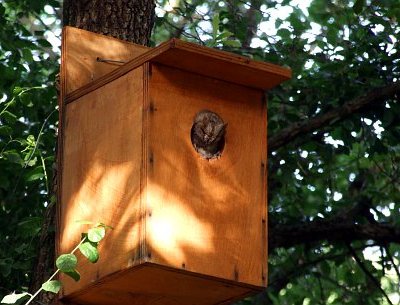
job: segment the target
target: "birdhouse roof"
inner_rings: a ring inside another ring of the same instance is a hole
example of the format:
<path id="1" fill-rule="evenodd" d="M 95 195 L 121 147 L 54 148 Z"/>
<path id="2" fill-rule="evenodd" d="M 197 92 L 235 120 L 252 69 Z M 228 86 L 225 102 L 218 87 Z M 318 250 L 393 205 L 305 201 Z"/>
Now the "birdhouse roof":
<path id="1" fill-rule="evenodd" d="M 159 63 L 206 76 L 259 89 L 270 89 L 291 78 L 292 73 L 290 69 L 269 63 L 252 60 L 246 57 L 179 40 L 180 39 L 172 39 L 143 54 L 142 60 Z M 130 62 L 126 65 L 130 65 L 140 59 L 138 58 Z"/>
<path id="2" fill-rule="evenodd" d="M 165 42 L 154 48 L 148 48 L 132 44 L 134 48 L 142 50 L 133 59 L 125 63 L 118 68 L 108 73 L 100 72 L 101 77 L 96 77 L 94 81 L 85 84 L 85 77 L 79 77 L 83 72 L 82 68 L 94 67 L 87 61 L 97 53 L 101 53 L 99 49 L 92 50 L 90 43 L 95 43 L 111 41 L 115 43 L 116 39 L 69 27 L 65 27 L 63 37 L 64 45 L 63 62 L 70 61 L 69 83 L 74 80 L 83 86 L 76 90 L 72 90 L 67 86 L 65 101 L 68 103 L 85 94 L 123 75 L 147 62 L 157 63 L 220 80 L 264 90 L 270 89 L 291 78 L 291 69 L 269 63 L 252 60 L 246 57 L 175 39 Z M 90 74 L 99 75 L 99 70 Z M 122 42 L 127 46 L 127 42 Z"/>

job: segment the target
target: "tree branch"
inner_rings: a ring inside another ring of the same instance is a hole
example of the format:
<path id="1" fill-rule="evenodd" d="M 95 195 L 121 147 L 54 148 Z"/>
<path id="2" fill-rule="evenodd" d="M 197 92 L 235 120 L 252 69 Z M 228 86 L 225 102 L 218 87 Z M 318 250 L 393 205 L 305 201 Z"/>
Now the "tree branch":
<path id="1" fill-rule="evenodd" d="M 392 266 L 395 271 L 398 278 L 398 281 L 400 281 L 400 271 L 398 265 L 397 266 L 394 260 L 392 255 L 391 255 L 389 247 L 386 244 L 384 247 L 386 254 L 386 255 L 389 259 L 390 263 L 391 261 Z M 399 288 L 400 290 L 400 287 Z"/>
<path id="2" fill-rule="evenodd" d="M 242 45 L 243 48 L 246 49 L 250 48 L 250 45 L 252 40 L 256 34 L 257 32 L 258 21 L 256 17 L 257 11 L 259 11 L 262 3 L 262 1 L 258 0 L 253 0 L 250 2 L 250 6 L 246 13 L 247 25 L 246 35 Z"/>
<path id="3" fill-rule="evenodd" d="M 396 242 L 400 244 L 400 228 L 388 224 L 370 223 L 360 224 L 353 220 L 347 219 L 340 216 L 326 219 L 320 219 L 310 222 L 300 223 L 293 225 L 276 225 L 269 228 L 269 250 L 280 247 L 288 248 L 300 244 L 317 242 L 322 240 L 326 240 L 331 242 L 336 241 L 372 240 L 382 243 Z"/>
<path id="4" fill-rule="evenodd" d="M 380 283 L 372 274 L 363 263 L 359 257 L 358 256 L 356 252 L 349 243 L 347 246 L 350 252 L 357 263 L 361 269 L 367 276 L 376 286 L 381 292 L 386 299 L 388 303 L 389 304 L 393 305 L 393 304 L 388 296 L 384 290 L 381 286 Z"/>
<path id="5" fill-rule="evenodd" d="M 274 151 L 301 136 L 314 131 L 324 126 L 330 125 L 342 120 L 355 113 L 359 112 L 373 104 L 383 102 L 388 98 L 400 93 L 400 81 L 383 87 L 374 89 L 362 96 L 349 101 L 345 103 L 341 106 L 325 113 L 316 116 L 307 120 L 294 123 L 287 127 L 281 130 L 275 135 L 271 136 L 268 140 L 269 152 Z"/>

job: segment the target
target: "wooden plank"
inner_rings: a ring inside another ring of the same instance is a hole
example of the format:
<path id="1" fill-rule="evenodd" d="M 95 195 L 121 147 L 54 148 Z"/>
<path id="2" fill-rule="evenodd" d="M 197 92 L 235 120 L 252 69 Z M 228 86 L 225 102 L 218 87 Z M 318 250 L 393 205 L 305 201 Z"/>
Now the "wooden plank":
<path id="1" fill-rule="evenodd" d="M 235 54 L 222 51 L 191 43 L 182 41 L 178 39 L 174 39 L 169 42 L 171 47 L 168 51 L 161 54 L 153 59 L 153 61 L 181 69 L 187 71 L 233 83 L 260 89 L 270 89 L 291 78 L 291 70 L 280 66 L 265 62 L 252 60 L 246 57 Z"/>
<path id="2" fill-rule="evenodd" d="M 137 251 L 141 242 L 141 221 L 143 213 L 140 201 L 140 175 L 142 163 L 142 148 L 140 144 L 142 135 L 143 89 L 143 68 L 140 67 L 96 90 L 82 97 L 75 103 L 66 105 L 65 112 L 61 200 L 58 232 L 59 254 L 71 251 L 79 242 L 81 232 L 88 228 L 78 224 L 77 220 L 86 220 L 105 223 L 114 227 L 108 234 L 100 246 L 101 263 L 91 264 L 83 259 L 78 268 L 82 277 L 80 282 L 76 282 L 64 276 L 62 278 L 64 285 L 63 294 L 67 295 L 109 274 L 129 267 L 141 262 L 141 254 Z"/>
<path id="3" fill-rule="evenodd" d="M 148 137 L 149 121 L 148 119 L 150 106 L 149 93 L 150 64 L 147 61 L 143 66 L 143 80 L 144 86 L 143 105 L 142 124 L 141 128 L 142 136 L 142 140 L 141 144 L 142 148 L 142 153 L 141 174 L 140 188 L 141 200 L 141 208 L 143 212 L 143 222 L 141 228 L 140 237 L 142 241 L 139 251 L 142 259 L 147 261 L 149 257 L 146 239 L 146 218 L 148 214 L 147 203 L 147 179 L 148 157 Z"/>
<path id="4" fill-rule="evenodd" d="M 63 299 L 66 304 L 73 303 L 77 304 L 100 305 L 118 304 L 124 305 L 211 305 L 225 303 L 230 303 L 238 299 L 260 291 L 256 288 L 237 285 L 237 283 L 230 281 L 222 281 L 216 278 L 200 276 L 189 272 L 176 272 L 176 270 L 165 268 L 152 264 L 146 264 L 133 268 L 124 272 L 120 272 L 98 282 L 87 289 Z"/>
<path id="5" fill-rule="evenodd" d="M 282 82 L 291 78 L 291 71 L 292 70 L 268 63 L 254 61 L 241 56 L 221 51 L 200 46 L 192 43 L 180 41 L 181 40 L 173 39 L 138 56 L 124 65 L 113 71 L 98 78 L 95 82 L 84 85 L 82 88 L 70 93 L 66 97 L 66 103 L 71 102 L 83 95 L 123 75 L 146 62 L 156 62 L 173 67 L 198 74 L 258 89 L 270 89 Z"/>
<path id="6" fill-rule="evenodd" d="M 80 97 L 120 77 L 124 75 L 133 69 L 143 65 L 144 63 L 148 62 L 153 58 L 163 52 L 169 49 L 169 44 L 163 44 L 158 47 L 151 49 L 144 53 L 138 56 L 127 63 L 109 73 L 104 75 L 100 77 L 96 80 L 92 82 L 88 83 L 80 88 L 66 95 L 65 103 L 69 103 L 74 101 Z"/>
<path id="7" fill-rule="evenodd" d="M 267 98 L 265 94 L 261 102 L 262 114 L 262 129 L 265 130 L 265 134 L 262 140 L 261 147 L 261 154 L 267 157 L 261 161 L 261 177 L 262 181 L 261 184 L 264 190 L 262 193 L 262 197 L 261 201 L 265 203 L 262 210 L 261 229 L 262 234 L 261 235 L 262 241 L 265 241 L 265 247 L 262 248 L 262 257 L 265 257 L 267 259 L 263 262 L 262 273 L 262 277 L 263 285 L 266 287 L 268 283 L 268 194 L 267 196 L 268 190 L 267 180 L 268 174 L 268 166 L 267 161 L 268 151 L 267 144 L 268 130 L 267 126 L 268 122 L 267 117 Z"/>
<path id="8" fill-rule="evenodd" d="M 64 140 L 64 132 L 65 110 L 64 108 L 65 104 L 64 102 L 66 94 L 66 64 L 61 64 L 60 70 L 59 80 L 60 84 L 60 90 L 58 98 L 59 114 L 58 130 L 57 149 L 57 194 L 56 213 L 56 217 L 55 221 L 57 230 L 60 228 L 61 210 L 62 179 L 63 156 Z M 60 253 L 60 243 L 59 234 L 55 234 L 55 254 Z M 64 51 L 61 54 L 61 62 L 62 63 L 66 63 L 65 59 L 66 55 Z M 62 49 L 63 51 L 66 47 L 67 40 L 63 38 L 62 41 Z"/>
<path id="9" fill-rule="evenodd" d="M 267 254 L 266 249 L 266 182 L 265 178 L 266 154 L 266 124 L 263 91 L 209 78 L 154 63 L 150 83 L 149 131 L 147 196 L 148 218 L 146 225 L 146 239 L 151 255 L 150 261 L 155 263 L 258 286 L 265 286 Z M 228 124 L 225 148 L 220 159 L 207 161 L 198 156 L 191 143 L 190 132 L 195 115 L 204 108 L 216 112 Z"/>
<path id="10" fill-rule="evenodd" d="M 116 39 L 112 37 L 98 34 L 68 26 L 63 29 L 62 65 L 65 71 L 64 79 L 65 81 L 65 95 L 83 86 L 120 67 L 121 64 L 107 62 L 98 62 L 97 58 L 109 59 L 113 60 L 126 62 L 148 51 L 147 47 Z"/>

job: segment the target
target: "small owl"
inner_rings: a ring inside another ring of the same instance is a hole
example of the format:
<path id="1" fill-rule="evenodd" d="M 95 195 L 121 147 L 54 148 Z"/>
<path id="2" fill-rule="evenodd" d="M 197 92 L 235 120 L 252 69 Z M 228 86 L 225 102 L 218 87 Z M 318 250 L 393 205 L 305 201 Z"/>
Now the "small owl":
<path id="1" fill-rule="evenodd" d="M 191 129 L 191 140 L 193 145 L 195 149 L 202 157 L 206 159 L 210 159 L 219 158 L 224 147 L 225 143 L 225 133 L 227 124 L 225 124 L 221 118 L 215 113 L 208 110 L 201 111 L 195 116 L 193 125 Z"/>

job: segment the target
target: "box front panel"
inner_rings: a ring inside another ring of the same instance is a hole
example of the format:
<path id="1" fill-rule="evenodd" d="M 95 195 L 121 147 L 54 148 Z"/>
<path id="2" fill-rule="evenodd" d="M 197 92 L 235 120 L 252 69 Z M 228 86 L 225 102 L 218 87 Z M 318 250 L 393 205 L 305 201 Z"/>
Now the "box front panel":
<path id="1" fill-rule="evenodd" d="M 140 67 L 114 81 L 87 94 L 75 101 L 66 105 L 65 109 L 61 194 L 61 204 L 59 208 L 58 246 L 59 254 L 68 253 L 79 243 L 81 232 L 85 232 L 90 226 L 78 224 L 79 220 L 102 222 L 115 228 L 107 232 L 106 237 L 100 244 L 100 260 L 95 264 L 88 263 L 82 256 L 77 270 L 81 273 L 81 281 L 77 283 L 67 277 L 62 277 L 64 288 L 63 295 L 68 295 L 109 274 L 125 268 L 135 263 L 141 233 L 140 222 L 141 217 L 140 194 L 140 182 L 142 159 L 142 141 L 143 69 Z"/>
<path id="2" fill-rule="evenodd" d="M 266 115 L 264 98 L 261 91 L 209 78 L 160 65 L 153 65 L 150 83 L 150 94 L 147 169 L 147 203 L 146 240 L 149 246 L 149 260 L 155 263 L 258 286 L 266 286 L 267 244 L 266 223 Z M 202 158 L 193 147 L 190 136 L 194 118 L 197 113 L 205 109 L 215 112 L 227 123 L 225 147 L 219 159 L 207 160 Z"/>

